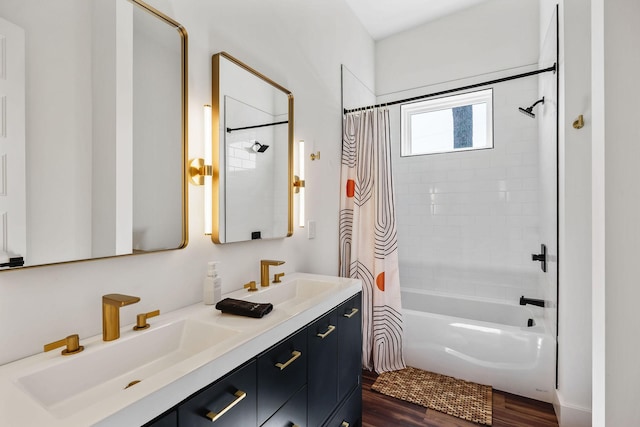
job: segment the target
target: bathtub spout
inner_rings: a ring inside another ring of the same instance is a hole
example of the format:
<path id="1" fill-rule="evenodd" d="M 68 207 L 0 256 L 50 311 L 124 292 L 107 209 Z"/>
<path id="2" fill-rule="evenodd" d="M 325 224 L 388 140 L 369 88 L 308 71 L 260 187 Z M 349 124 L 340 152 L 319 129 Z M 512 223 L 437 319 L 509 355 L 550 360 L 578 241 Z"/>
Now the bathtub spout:
<path id="1" fill-rule="evenodd" d="M 519 303 L 520 305 L 524 305 L 528 304 L 535 305 L 540 307 L 544 307 L 545 305 L 544 300 L 540 299 L 536 299 L 526 298 L 522 296 L 521 295 Z"/>

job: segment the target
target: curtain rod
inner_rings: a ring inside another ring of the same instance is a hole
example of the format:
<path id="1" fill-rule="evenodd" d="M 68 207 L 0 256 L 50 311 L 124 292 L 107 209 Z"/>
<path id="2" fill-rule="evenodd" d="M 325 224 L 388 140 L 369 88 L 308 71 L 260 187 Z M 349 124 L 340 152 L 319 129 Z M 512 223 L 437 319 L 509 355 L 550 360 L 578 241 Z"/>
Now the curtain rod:
<path id="1" fill-rule="evenodd" d="M 256 128 L 272 126 L 289 123 L 287 122 L 289 121 L 282 121 L 278 122 L 270 123 L 265 124 L 249 126 L 237 128 L 233 128 L 227 127 L 226 130 L 227 133 L 230 133 L 234 131 L 251 129 Z"/>
<path id="2" fill-rule="evenodd" d="M 552 71 L 555 73 L 557 70 L 557 65 L 555 62 L 554 65 L 550 67 L 501 78 L 451 89 L 440 91 L 424 95 L 417 96 L 400 100 L 393 101 L 352 109 L 344 109 L 344 114 L 345 114 L 366 109 L 383 107 L 388 106 L 415 101 L 423 99 L 447 94 L 476 88 L 488 85 L 531 76 Z"/>

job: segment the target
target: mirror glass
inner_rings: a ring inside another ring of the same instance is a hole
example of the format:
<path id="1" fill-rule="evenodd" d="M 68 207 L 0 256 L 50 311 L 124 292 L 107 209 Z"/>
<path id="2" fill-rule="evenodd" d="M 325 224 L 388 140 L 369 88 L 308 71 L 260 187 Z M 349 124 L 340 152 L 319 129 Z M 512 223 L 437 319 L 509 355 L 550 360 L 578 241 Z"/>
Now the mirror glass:
<path id="1" fill-rule="evenodd" d="M 4 110 L 2 128 L 7 129 L 0 139 L 0 165 L 6 191 L 0 195 L 0 220 L 4 258 L 23 257 L 25 266 L 30 266 L 179 248 L 186 245 L 186 189 L 185 170 L 186 136 L 186 32 L 179 24 L 136 0 L 1 0 L 0 5 L 0 48 L 7 49 L 1 55 L 0 96 Z"/>
<path id="2" fill-rule="evenodd" d="M 293 231 L 292 199 L 293 191 L 293 97 L 291 92 L 226 53 L 222 52 L 213 56 L 212 133 L 213 163 L 213 221 L 212 240 L 217 243 L 225 243 L 261 239 L 283 238 L 291 235 Z"/>

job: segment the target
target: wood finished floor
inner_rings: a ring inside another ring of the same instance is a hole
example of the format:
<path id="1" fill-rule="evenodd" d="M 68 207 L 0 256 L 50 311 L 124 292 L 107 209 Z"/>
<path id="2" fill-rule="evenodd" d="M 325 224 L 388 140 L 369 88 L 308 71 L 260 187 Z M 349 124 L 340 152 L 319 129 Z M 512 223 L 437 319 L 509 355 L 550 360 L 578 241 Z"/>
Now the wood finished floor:
<path id="1" fill-rule="evenodd" d="M 375 373 L 364 370 L 362 383 L 363 397 L 363 420 L 362 427 L 476 427 L 480 425 L 410 403 L 384 395 L 372 390 L 371 387 L 377 377 Z M 493 427 L 558 427 L 557 420 L 552 405 L 500 391 L 493 389 Z"/>

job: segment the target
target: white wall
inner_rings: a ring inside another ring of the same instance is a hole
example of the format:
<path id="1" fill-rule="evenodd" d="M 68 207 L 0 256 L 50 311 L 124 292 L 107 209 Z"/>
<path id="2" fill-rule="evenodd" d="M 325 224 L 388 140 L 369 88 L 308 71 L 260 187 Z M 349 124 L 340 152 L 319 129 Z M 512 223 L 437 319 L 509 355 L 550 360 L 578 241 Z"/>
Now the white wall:
<path id="1" fill-rule="evenodd" d="M 376 93 L 380 96 L 394 92 L 431 84 L 449 82 L 454 80 L 536 63 L 538 58 L 538 0 L 520 0 L 516 2 L 508 0 L 490 0 L 477 6 L 469 8 L 421 26 L 378 41 L 376 45 Z"/>
<path id="2" fill-rule="evenodd" d="M 531 253 L 539 252 L 537 122 L 517 112 L 517 107 L 531 105 L 538 97 L 537 78 L 494 84 L 494 149 L 472 152 L 442 154 L 400 158 L 399 153 L 399 106 L 391 107 L 392 136 L 395 186 L 397 198 L 401 282 L 404 286 L 514 301 L 521 295 L 540 299 L 544 296 L 538 284 L 539 264 L 531 262 Z M 380 41 L 376 45 L 376 86 L 379 103 L 480 82 L 537 68 L 538 54 L 538 1 L 514 2 L 493 0 Z"/>
<path id="3" fill-rule="evenodd" d="M 560 87 L 559 134 L 559 249 L 560 266 L 559 273 L 558 342 L 558 386 L 555 407 L 559 422 L 562 427 L 591 426 L 591 286 L 591 240 L 591 126 L 593 115 L 591 110 L 590 35 L 590 11 L 583 0 L 564 0 L 559 6 L 560 33 L 559 83 Z M 541 2 L 541 25 L 550 19 L 556 2 L 551 0 Z M 585 128 L 578 130 L 573 128 L 572 123 L 580 113 L 585 116 Z"/>
<path id="4" fill-rule="evenodd" d="M 594 274 L 593 282 L 594 362 L 594 425 L 621 426 L 640 425 L 640 406 L 637 398 L 640 393 L 640 365 L 638 361 L 640 319 L 637 308 L 640 295 L 638 280 L 640 273 L 639 252 L 640 228 L 637 224 L 640 216 L 640 193 L 638 159 L 640 155 L 640 130 L 636 127 L 640 89 L 637 77 L 640 73 L 640 57 L 637 53 L 637 42 L 640 38 L 640 3 L 635 0 L 593 0 L 592 19 L 592 53 L 593 103 L 594 107 L 593 140 L 593 252 Z"/>
<path id="5" fill-rule="evenodd" d="M 518 112 L 518 106 L 531 105 L 537 98 L 537 80 L 533 79 L 512 81 L 493 86 L 494 149 L 405 157 L 400 157 L 399 106 L 391 107 L 393 170 L 395 179 L 401 285 L 405 287 L 517 302 L 521 295 L 533 298 L 543 298 L 543 293 L 538 284 L 539 263 L 531 262 L 531 253 L 539 252 L 539 190 L 537 121 Z"/>
<path id="6" fill-rule="evenodd" d="M 81 338 L 95 335 L 101 332 L 101 295 L 114 292 L 141 296 L 141 303 L 121 309 L 122 324 L 134 322 L 136 313 L 157 309 L 166 312 L 201 300 L 207 260 L 219 260 L 224 292 L 237 289 L 250 280 L 257 280 L 259 273 L 259 259 L 284 259 L 283 272 L 302 271 L 337 275 L 339 158 L 341 146 L 340 64 L 344 63 L 372 87 L 373 83 L 373 42 L 342 0 L 276 1 L 252 0 L 227 0 L 214 2 L 158 0 L 151 3 L 184 25 L 189 33 L 189 157 L 202 156 L 202 105 L 210 102 L 211 54 L 224 50 L 236 56 L 292 91 L 295 97 L 295 138 L 312 142 L 322 153 L 322 160 L 306 163 L 308 217 L 317 220 L 317 238 L 309 241 L 299 228 L 291 239 L 241 243 L 216 246 L 203 233 L 203 188 L 189 187 L 189 245 L 183 250 L 34 268 L 0 273 L 0 364 L 42 351 L 42 345 L 73 333 L 79 333 Z"/>

